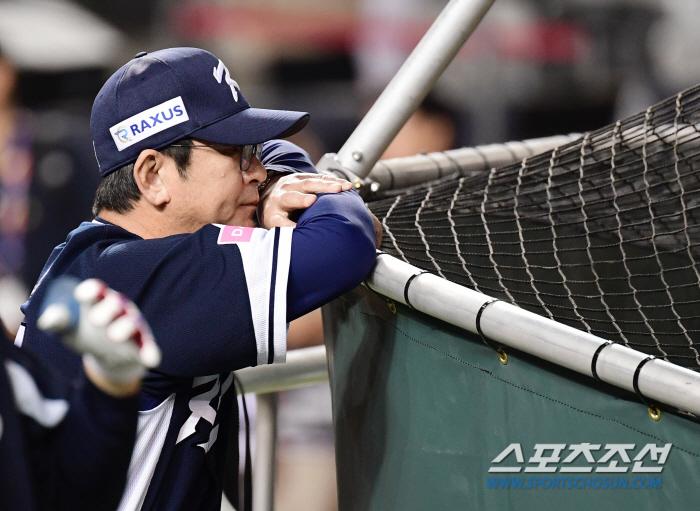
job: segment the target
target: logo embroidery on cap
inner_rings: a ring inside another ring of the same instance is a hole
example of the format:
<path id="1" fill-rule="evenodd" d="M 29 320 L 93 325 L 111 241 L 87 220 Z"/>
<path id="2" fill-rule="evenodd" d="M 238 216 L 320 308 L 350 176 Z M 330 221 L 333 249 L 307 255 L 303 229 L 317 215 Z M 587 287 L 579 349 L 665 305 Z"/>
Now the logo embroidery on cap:
<path id="1" fill-rule="evenodd" d="M 114 134 L 116 135 L 121 142 L 126 143 L 132 140 L 129 136 L 127 129 L 123 126 L 119 126 Z"/>
<path id="2" fill-rule="evenodd" d="M 111 127 L 110 132 L 119 152 L 134 144 L 160 132 L 186 121 L 190 119 L 181 97 L 179 96 L 161 104 L 143 111 Z"/>
<path id="3" fill-rule="evenodd" d="M 221 226 L 220 233 L 217 243 L 220 244 L 231 244 L 250 241 L 255 228 L 251 227 L 227 226 Z"/>
<path id="4" fill-rule="evenodd" d="M 240 90 L 240 88 L 236 81 L 231 78 L 229 71 L 222 61 L 219 59 L 217 68 L 213 68 L 213 75 L 218 83 L 222 83 L 222 79 L 225 73 L 225 81 L 229 86 L 231 90 L 234 100 L 238 103 L 238 93 L 236 89 Z"/>

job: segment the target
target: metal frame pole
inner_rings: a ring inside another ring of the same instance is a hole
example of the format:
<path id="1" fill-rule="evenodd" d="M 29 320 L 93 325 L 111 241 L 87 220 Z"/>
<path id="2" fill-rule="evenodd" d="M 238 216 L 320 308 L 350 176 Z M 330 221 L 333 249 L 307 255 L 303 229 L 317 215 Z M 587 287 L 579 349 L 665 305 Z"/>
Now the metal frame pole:
<path id="1" fill-rule="evenodd" d="M 255 440 L 256 444 L 255 455 L 255 461 L 253 467 L 253 511 L 274 511 L 274 493 L 276 466 L 277 428 L 278 397 L 276 393 L 256 394 L 257 413 L 255 431 Z"/>
<path id="2" fill-rule="evenodd" d="M 278 391 L 301 387 L 321 382 L 327 382 L 329 378 L 326 351 L 324 345 L 288 351 L 286 363 L 246 368 L 236 371 L 236 375 L 247 393 L 256 393 L 255 441 L 256 445 L 253 469 L 253 510 L 258 511 L 273 511 L 274 505 L 278 420 Z M 223 495 L 221 511 L 234 511 L 234 507 Z"/>
<path id="3" fill-rule="evenodd" d="M 357 189 L 386 148 L 404 124 L 417 108 L 445 69 L 477 26 L 495 0 L 451 0 L 446 6 L 361 122 L 337 154 L 324 156 L 317 166 L 319 171 L 335 171 L 354 182 Z"/>
<path id="4" fill-rule="evenodd" d="M 247 393 L 261 394 L 281 391 L 326 381 L 329 379 L 326 349 L 324 345 L 291 350 L 287 354 L 286 363 L 280 364 L 264 365 L 246 368 L 236 371 L 236 375 Z"/>
<path id="5" fill-rule="evenodd" d="M 509 303 L 491 298 L 476 291 L 446 280 L 433 274 L 423 272 L 418 268 L 387 254 L 380 254 L 374 268 L 366 280 L 367 285 L 373 290 L 395 301 L 409 305 L 416 310 L 489 339 L 494 343 L 509 346 L 585 375 L 593 376 L 593 360 L 597 377 L 602 381 L 633 392 L 639 392 L 651 401 L 668 405 L 700 416 L 700 375 L 696 372 L 660 359 L 651 360 L 639 371 L 640 365 L 648 356 L 644 353 L 619 344 L 611 344 L 600 351 L 606 340 L 530 312 Z M 635 390 L 635 379 L 639 386 Z"/>
<path id="6" fill-rule="evenodd" d="M 480 172 L 516 163 L 533 156 L 580 139 L 583 135 L 577 134 L 556 136 L 463 148 L 412 156 L 381 160 L 376 163 L 367 177 L 371 182 L 379 184 L 379 191 L 395 190 L 423 183 L 456 173 L 462 176 L 470 176 Z"/>

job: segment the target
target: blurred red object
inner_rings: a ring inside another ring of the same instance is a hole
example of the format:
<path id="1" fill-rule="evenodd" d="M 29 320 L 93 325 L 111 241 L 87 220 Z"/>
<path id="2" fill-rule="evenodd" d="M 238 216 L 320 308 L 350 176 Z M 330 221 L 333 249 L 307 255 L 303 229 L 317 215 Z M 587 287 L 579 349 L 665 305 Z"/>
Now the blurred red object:
<path id="1" fill-rule="evenodd" d="M 431 20 L 401 20 L 362 18 L 347 14 L 305 12 L 268 8 L 200 2 L 184 2 L 171 13 L 171 27 L 178 36 L 192 40 L 216 40 L 242 38 L 255 40 L 278 46 L 307 47 L 329 50 L 352 50 L 361 34 L 365 43 L 372 40 L 372 34 L 381 34 L 384 39 L 388 31 L 395 46 L 409 54 L 431 25 Z M 516 60 L 547 64 L 569 64 L 585 59 L 591 54 L 592 40 L 587 31 L 573 21 L 540 19 L 517 24 L 484 24 L 478 28 L 460 53 L 459 58 L 469 58 L 486 54 L 505 60 Z"/>

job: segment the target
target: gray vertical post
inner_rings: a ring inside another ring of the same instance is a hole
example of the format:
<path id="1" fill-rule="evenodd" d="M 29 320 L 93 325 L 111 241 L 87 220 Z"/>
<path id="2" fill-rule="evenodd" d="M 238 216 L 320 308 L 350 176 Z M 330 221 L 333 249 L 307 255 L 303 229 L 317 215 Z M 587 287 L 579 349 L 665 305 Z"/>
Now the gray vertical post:
<path id="1" fill-rule="evenodd" d="M 274 393 L 256 394 L 257 412 L 255 430 L 255 458 L 253 468 L 253 511 L 274 511 L 274 492 L 277 438 L 277 421 L 278 395 Z"/>
<path id="2" fill-rule="evenodd" d="M 347 141 L 336 155 L 326 155 L 317 165 L 319 171 L 339 170 L 358 187 L 398 132 L 422 101 L 445 69 L 474 30 L 495 0 L 451 0 L 447 5 Z"/>

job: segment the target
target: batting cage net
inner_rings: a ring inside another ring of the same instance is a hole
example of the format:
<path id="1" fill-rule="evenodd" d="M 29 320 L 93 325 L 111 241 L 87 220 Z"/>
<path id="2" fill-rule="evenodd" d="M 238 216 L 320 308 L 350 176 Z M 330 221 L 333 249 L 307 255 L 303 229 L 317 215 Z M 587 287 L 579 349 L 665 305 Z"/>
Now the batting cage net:
<path id="1" fill-rule="evenodd" d="M 475 173 L 456 172 L 450 176 L 400 191 L 389 192 L 368 204 L 382 222 L 384 230 L 383 250 L 412 264 L 450 280 L 601 337 L 621 343 L 691 369 L 700 370 L 700 266 L 700 87 L 693 87 L 636 115 L 585 135 L 581 139 L 510 165 Z"/>

